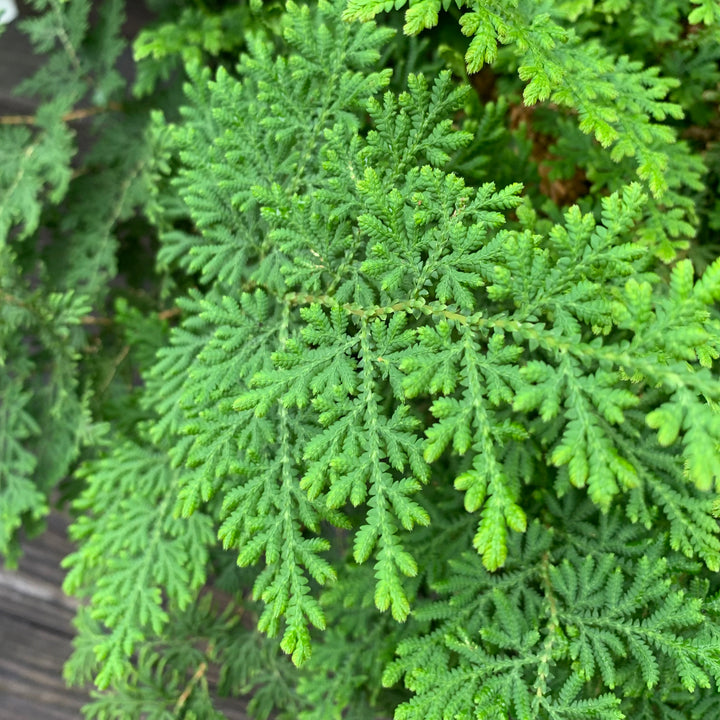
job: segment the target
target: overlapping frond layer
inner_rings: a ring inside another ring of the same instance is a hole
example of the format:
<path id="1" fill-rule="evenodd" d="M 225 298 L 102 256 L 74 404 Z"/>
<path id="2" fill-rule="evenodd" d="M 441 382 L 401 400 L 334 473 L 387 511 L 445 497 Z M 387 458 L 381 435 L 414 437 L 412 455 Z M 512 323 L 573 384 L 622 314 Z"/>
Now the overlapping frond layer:
<path id="1" fill-rule="evenodd" d="M 95 443 L 103 435 L 103 425 L 93 415 L 94 394 L 82 374 L 90 365 L 86 327 L 94 322 L 91 313 L 105 302 L 110 278 L 117 275 L 115 226 L 145 201 L 150 150 L 144 136 L 144 113 L 128 113 L 128 124 L 98 122 L 93 134 L 86 131 L 86 153 L 78 159 L 75 122 L 114 109 L 123 83 L 114 65 L 125 44 L 120 34 L 124 13 L 122 1 L 110 0 L 98 9 L 90 26 L 90 3 L 86 0 L 38 0 L 32 4 L 37 12 L 19 23 L 37 53 L 47 53 L 47 62 L 18 88 L 38 101 L 35 114 L 3 116 L 0 126 L 0 373 L 3 389 L 0 393 L 0 446 L 7 448 L 0 459 L 1 553 L 15 559 L 18 532 L 24 530 L 31 535 L 42 529 L 50 494 L 69 473 L 81 447 Z M 97 106 L 79 108 L 90 95 Z"/>
<path id="2" fill-rule="evenodd" d="M 468 2 L 464 0 L 420 0 L 410 3 L 405 13 L 405 33 L 413 35 L 437 24 L 441 9 L 447 11 L 453 3 L 461 9 L 460 22 L 462 33 L 472 38 L 465 56 L 469 73 L 476 73 L 486 64 L 493 64 L 497 59 L 500 46 L 509 46 L 516 57 L 515 63 L 520 79 L 527 83 L 522 96 L 527 105 L 548 101 L 576 111 L 581 131 L 593 136 L 605 148 L 611 147 L 610 155 L 615 162 L 625 157 L 634 157 L 639 177 L 646 182 L 654 195 L 661 196 L 667 188 L 665 173 L 669 163 L 665 147 L 675 139 L 674 130 L 661 122 L 668 118 L 682 118 L 682 107 L 665 99 L 668 93 L 677 84 L 674 79 L 660 76 L 658 68 L 646 68 L 626 55 L 613 55 L 600 42 L 580 38 L 572 27 L 566 25 L 562 4 L 549 3 L 544 0 L 521 0 L 517 2 Z M 345 18 L 368 20 L 387 10 L 401 8 L 409 3 L 385 0 L 349 0 Z"/>
<path id="3" fill-rule="evenodd" d="M 47 66 L 25 87 L 43 100 L 36 117 L 5 117 L 0 124 L 0 508 L 0 552 L 14 560 L 20 533 L 36 530 L 62 477 L 60 502 L 71 501 L 76 550 L 67 560 L 66 590 L 86 599 L 68 679 L 98 684 L 89 717 L 221 717 L 211 698 L 215 663 L 221 692 L 256 693 L 250 710 L 261 718 L 345 718 L 548 720 L 672 720 L 718 716 L 720 517 L 719 261 L 692 244 L 720 228 L 717 200 L 718 17 L 704 0 L 458 2 L 461 31 L 441 16 L 452 0 L 409 2 L 406 32 L 430 32 L 412 41 L 366 19 L 405 2 L 242 3 L 184 8 L 153 0 L 158 22 L 134 43 L 140 70 L 131 98 L 116 73 L 123 2 L 108 0 L 95 12 L 86 0 L 35 0 L 39 13 L 24 26 L 38 49 L 51 51 Z M 76 133 L 88 131 L 89 150 L 74 158 Z"/>
<path id="4" fill-rule="evenodd" d="M 488 574 L 474 554 L 455 561 L 447 579 L 435 588 L 442 598 L 419 609 L 417 618 L 431 620 L 436 628 L 424 636 L 400 641 L 397 660 L 385 671 L 384 683 L 393 684 L 402 677 L 415 695 L 396 710 L 395 718 L 445 720 L 464 715 L 499 718 L 597 718 L 613 720 L 636 716 L 635 707 L 656 708 L 665 700 L 676 706 L 680 695 L 688 702 L 694 694 L 708 703 L 720 671 L 715 642 L 718 630 L 717 600 L 706 595 L 707 588 L 679 589 L 672 584 L 685 569 L 683 561 L 667 550 L 664 539 L 646 540 L 629 553 L 613 534 L 623 523 L 617 514 L 611 521 L 589 526 L 581 548 L 568 546 L 562 533 L 554 533 L 538 524 L 531 525 L 522 543 L 513 541 L 513 563 L 499 574 Z M 658 686 L 667 671 L 678 680 L 670 687 Z M 626 671 L 625 658 L 632 658 L 633 671 Z M 575 525 L 576 541 L 585 533 Z"/>
<path id="5" fill-rule="evenodd" d="M 506 212 L 518 206 L 520 186 L 474 188 L 444 169 L 452 154 L 472 141 L 472 135 L 453 128 L 450 115 L 464 100 L 445 72 L 432 85 L 422 76 L 409 76 L 407 91 L 366 102 L 372 130 L 360 134 L 356 112 L 363 92 L 380 89 L 387 77 L 353 70 L 335 78 L 333 62 L 311 62 L 330 39 L 352 58 L 358 32 L 380 44 L 385 38 L 370 25 L 336 27 L 330 5 L 313 14 L 290 5 L 287 23 L 315 31 L 285 30 L 291 54 L 277 61 L 259 41 L 239 66 L 239 81 L 221 71 L 214 82 L 198 77 L 176 137 L 184 167 L 177 186 L 203 239 L 173 234 L 167 246 L 183 268 L 201 272 L 203 287 L 182 305 L 188 314 L 153 373 L 176 389 L 162 401 L 173 420 L 156 428 L 156 440 L 171 426 L 183 434 L 170 454 L 189 470 L 177 506 L 186 517 L 202 505 L 222 499 L 220 536 L 226 548 L 236 548 L 240 565 L 265 562 L 254 592 L 268 604 L 260 626 L 275 633 L 285 623 L 283 646 L 299 663 L 309 652 L 308 624 L 325 625 L 307 581 L 328 582 L 335 574 L 321 555 L 329 546 L 317 533 L 321 520 L 354 525 L 354 560 L 375 559 L 375 604 L 401 621 L 409 615 L 408 580 L 418 573 L 418 560 L 409 550 L 405 534 L 430 521 L 418 492 L 452 455 L 462 459 L 453 484 L 465 494 L 465 509 L 479 515 L 474 544 L 488 570 L 505 565 L 510 537 L 527 529 L 522 491 L 537 463 L 556 470 L 555 493 L 582 486 L 603 511 L 622 497 L 630 518 L 649 522 L 639 509 L 644 497 L 668 496 L 659 509 L 674 546 L 716 568 L 720 558 L 708 491 L 715 487 L 718 385 L 707 368 L 718 355 L 718 335 L 707 309 L 715 294 L 712 271 L 696 286 L 688 261 L 676 265 L 667 295 L 657 274 L 644 271 L 646 250 L 631 239 L 646 199 L 637 183 L 603 200 L 600 220 L 573 207 L 546 234 L 502 229 Z M 656 404 L 661 394 L 689 414 L 675 429 L 663 429 L 654 463 L 633 449 L 638 437 L 653 443 L 648 427 L 663 427 L 679 414 Z M 289 106 L 268 103 L 270 82 L 283 84 L 292 72 L 293 86 L 304 88 Z M 429 399 L 430 422 L 418 410 Z M 531 447 L 536 458 L 518 460 Z"/>

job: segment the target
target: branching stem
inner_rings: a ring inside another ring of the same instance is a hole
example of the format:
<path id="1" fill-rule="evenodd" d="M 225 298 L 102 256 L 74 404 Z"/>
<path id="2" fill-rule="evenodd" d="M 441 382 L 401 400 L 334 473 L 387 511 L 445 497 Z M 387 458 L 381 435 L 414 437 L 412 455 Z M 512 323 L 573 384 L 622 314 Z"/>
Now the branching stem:
<path id="1" fill-rule="evenodd" d="M 116 102 L 111 102 L 106 105 L 81 108 L 65 113 L 62 117 L 63 122 L 70 122 L 80 120 L 110 111 L 123 111 L 123 104 Z M 38 125 L 38 120 L 36 115 L 6 115 L 0 117 L 0 125 Z"/>
<path id="2" fill-rule="evenodd" d="M 208 665 L 206 661 L 200 662 L 200 664 L 176 702 L 174 708 L 174 715 L 177 716 L 186 703 L 189 697 L 197 684 L 206 676 Z M 213 645 L 209 644 L 207 652 L 208 657 L 212 653 Z"/>

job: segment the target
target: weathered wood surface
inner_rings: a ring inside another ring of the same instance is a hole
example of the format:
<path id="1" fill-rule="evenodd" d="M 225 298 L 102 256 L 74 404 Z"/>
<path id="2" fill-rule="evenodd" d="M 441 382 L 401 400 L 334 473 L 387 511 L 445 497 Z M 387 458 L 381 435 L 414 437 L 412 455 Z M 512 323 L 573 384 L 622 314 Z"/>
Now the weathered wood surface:
<path id="1" fill-rule="evenodd" d="M 82 717 L 80 709 L 86 700 L 85 692 L 66 688 L 62 676 L 62 665 L 71 652 L 72 629 L 71 620 L 75 611 L 75 602 L 63 594 L 60 587 L 63 576 L 59 563 L 61 558 L 70 551 L 71 547 L 65 536 L 65 523 L 62 517 L 53 515 L 50 519 L 48 531 L 40 538 L 25 544 L 25 553 L 16 572 L 0 568 L 0 720 L 63 720 Z"/>

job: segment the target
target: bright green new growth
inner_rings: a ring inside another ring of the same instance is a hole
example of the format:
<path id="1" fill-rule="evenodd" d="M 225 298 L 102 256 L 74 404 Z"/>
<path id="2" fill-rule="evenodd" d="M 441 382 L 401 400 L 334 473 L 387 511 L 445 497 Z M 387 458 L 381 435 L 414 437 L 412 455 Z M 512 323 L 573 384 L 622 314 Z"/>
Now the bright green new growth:
<path id="1" fill-rule="evenodd" d="M 615 162 L 627 156 L 636 157 L 639 177 L 647 181 L 654 194 L 661 195 L 667 188 L 665 177 L 669 159 L 663 147 L 674 140 L 674 134 L 669 127 L 650 122 L 682 117 L 682 110 L 678 105 L 662 101 L 674 84 L 672 80 L 658 77 L 657 69 L 646 69 L 626 56 L 614 57 L 598 43 L 581 39 L 574 31 L 556 22 L 580 13 L 582 9 L 573 12 L 572 3 L 554 3 L 543 0 L 527 0 L 479 2 L 456 0 L 457 8 L 469 8 L 460 17 L 462 33 L 472 38 L 465 56 L 469 73 L 478 72 L 485 63 L 493 64 L 497 59 L 499 45 L 512 45 L 518 58 L 518 75 L 528 83 L 522 96 L 528 105 L 547 100 L 577 111 L 581 130 L 594 136 L 603 147 L 612 146 L 611 157 Z M 436 25 L 441 8 L 447 12 L 452 0 L 418 0 L 406 10 L 404 32 L 414 34 Z M 345 18 L 368 20 L 384 10 L 398 9 L 407 4 L 404 0 L 349 0 Z M 714 20 L 710 12 L 703 15 L 708 25 Z"/>
<path id="2" fill-rule="evenodd" d="M 700 177 L 706 170 L 700 157 L 693 155 L 685 142 L 678 140 L 673 124 L 684 117 L 682 106 L 666 97 L 681 85 L 675 78 L 661 76 L 658 67 L 644 67 L 642 62 L 611 51 L 595 38 L 583 37 L 574 29 L 581 15 L 589 32 L 601 23 L 591 19 L 594 11 L 607 22 L 616 15 L 621 28 L 628 24 L 622 13 L 633 12 L 633 35 L 659 33 L 662 40 L 674 39 L 681 48 L 679 15 L 687 13 L 687 3 L 666 3 L 668 14 L 664 35 L 655 24 L 647 28 L 648 17 L 656 18 L 659 10 L 657 3 L 624 3 L 549 2 L 545 0 L 524 0 L 485 2 L 458 0 L 411 0 L 405 14 L 404 33 L 414 35 L 437 24 L 440 11 L 458 5 L 462 34 L 471 38 L 465 57 L 468 73 L 476 73 L 500 61 L 504 67 L 514 70 L 525 84 L 522 96 L 527 106 L 548 101 L 558 108 L 568 108 L 571 118 L 568 123 L 559 113 L 555 121 L 563 124 L 552 133 L 559 138 L 558 153 L 570 167 L 578 144 L 583 147 L 581 166 L 587 167 L 592 178 L 597 165 L 587 157 L 595 154 L 599 165 L 611 165 L 611 177 L 619 161 L 646 183 L 653 197 L 646 211 L 650 221 L 644 234 L 650 247 L 667 262 L 696 234 L 697 219 L 694 204 L 688 201 L 687 190 L 701 190 Z M 368 20 L 381 12 L 406 6 L 405 0 L 349 0 L 344 18 Z M 697 32 L 710 44 L 719 41 L 718 9 L 703 6 L 691 12 L 687 23 L 705 23 L 709 28 Z M 619 191 L 619 184 L 610 182 L 608 190 Z M 595 137 L 596 145 L 582 134 Z M 683 186 L 684 194 L 676 191 Z"/>
<path id="3" fill-rule="evenodd" d="M 77 619 L 76 653 L 66 667 L 69 681 L 94 681 L 101 690 L 87 710 L 92 717 L 219 717 L 203 668 L 218 664 L 221 690 L 235 695 L 255 689 L 254 712 L 311 720 L 395 716 L 395 720 L 701 718 L 720 710 L 718 490 L 720 486 L 720 334 L 715 305 L 720 296 L 720 261 L 710 262 L 699 279 L 689 258 L 660 267 L 649 250 L 674 253 L 674 229 L 693 205 L 678 189 L 697 182 L 703 161 L 685 146 L 665 147 L 676 131 L 657 122 L 681 106 L 663 100 L 673 83 L 594 43 L 583 43 L 532 2 L 483 4 L 462 15 L 471 71 L 496 58 L 498 41 L 518 47 L 528 103 L 546 98 L 579 111 L 580 129 L 601 141 L 584 155 L 600 175 L 610 144 L 616 161 L 632 155 L 652 192 L 619 171 L 594 200 L 536 215 L 522 182 L 492 182 L 505 171 L 488 149 L 506 140 L 508 157 L 528 155 L 522 135 L 503 134 L 501 101 L 474 117 L 471 91 L 445 70 L 396 76 L 380 60 L 398 56 L 414 70 L 420 50 L 377 24 L 342 20 L 375 15 L 385 4 L 288 4 L 263 25 L 254 7 L 201 18 L 213 32 L 201 43 L 190 11 L 156 35 L 142 33 L 135 52 L 146 64 L 134 92 L 144 97 L 183 55 L 189 77 L 181 111 L 154 114 L 104 233 L 135 203 L 159 237 L 158 263 L 176 310 L 152 313 L 122 297 L 114 302 L 120 358 L 99 380 L 97 416 L 107 424 L 93 427 L 88 399 L 66 380 L 85 419 L 72 444 L 72 459 L 85 429 L 96 449 L 75 474 L 73 537 L 79 548 L 66 559 L 66 591 L 90 598 Z M 5 239 L 8 292 L 1 284 L 0 367 L 0 431 L 11 440 L 0 447 L 0 548 L 7 551 L 25 514 L 43 514 L 48 492 L 31 481 L 37 460 L 27 439 L 41 434 L 28 384 L 36 357 L 6 350 L 34 328 L 61 371 L 73 376 L 82 337 L 63 345 L 49 329 L 81 325 L 101 292 L 97 286 L 15 296 L 25 280 Z M 236 66 L 201 67 L 203 57 L 233 49 L 230 27 L 241 18 L 256 25 Z M 415 33 L 437 22 L 440 3 L 418 2 L 406 12 L 406 30 Z M 36 186 L 22 202 L 4 204 L 9 229 L 40 196 Z M 680 211 L 665 221 L 658 196 L 665 190 Z M 14 243 L 33 233 L 39 214 L 28 213 Z M 685 181 L 664 170 L 662 154 L 685 167 Z M 564 78 L 581 67 L 585 73 L 574 96 Z M 714 22 L 711 8 L 696 2 L 695 21 Z M 125 380 L 114 377 L 127 354 L 134 362 Z M 557 3 L 556 18 L 572 17 L 574 3 Z"/>

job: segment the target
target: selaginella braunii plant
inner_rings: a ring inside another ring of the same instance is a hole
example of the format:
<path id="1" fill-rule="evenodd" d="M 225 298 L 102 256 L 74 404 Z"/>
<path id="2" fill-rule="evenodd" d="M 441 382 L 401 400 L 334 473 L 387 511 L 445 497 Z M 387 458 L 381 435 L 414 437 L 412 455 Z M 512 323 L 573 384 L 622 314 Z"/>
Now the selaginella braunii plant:
<path id="1" fill-rule="evenodd" d="M 250 712 L 257 718 L 443 720 L 697 720 L 720 716 L 719 355 L 720 231 L 720 10 L 714 1 L 447 0 L 318 2 L 148 2 L 151 18 L 132 43 L 135 65 L 132 82 L 117 69 L 126 47 L 122 1 L 36 0 L 21 28 L 47 60 L 19 90 L 37 101 L 35 115 L 0 117 L 0 551 L 14 563 L 22 534 L 39 533 L 51 505 L 69 506 L 76 549 L 64 562 L 67 592 L 82 598 L 68 682 L 96 684 L 86 711 L 95 718 L 223 718 L 217 696 L 250 694 Z"/>

